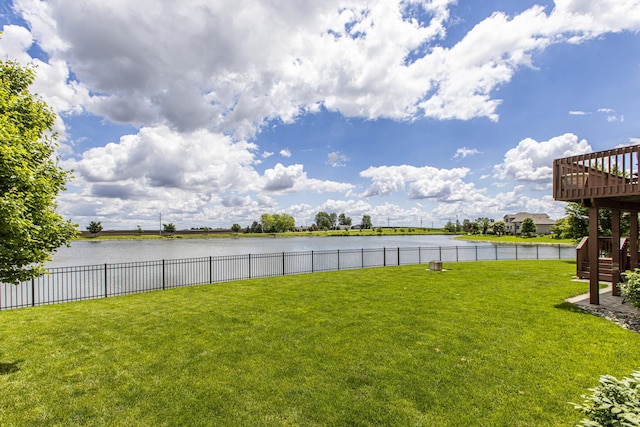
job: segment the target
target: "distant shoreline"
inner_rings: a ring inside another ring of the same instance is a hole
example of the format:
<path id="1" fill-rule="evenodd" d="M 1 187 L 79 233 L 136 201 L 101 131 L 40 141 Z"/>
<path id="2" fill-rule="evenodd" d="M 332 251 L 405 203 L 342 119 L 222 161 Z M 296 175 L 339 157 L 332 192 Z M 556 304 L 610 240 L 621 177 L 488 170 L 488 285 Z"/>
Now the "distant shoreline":
<path id="1" fill-rule="evenodd" d="M 87 231 L 80 232 L 76 240 L 128 240 L 174 238 L 198 238 L 202 239 L 213 238 L 282 238 L 305 237 L 324 237 L 373 236 L 388 236 L 392 235 L 403 236 L 428 235 L 445 235 L 458 236 L 458 233 L 450 233 L 440 229 L 405 227 L 382 227 L 380 233 L 377 228 L 362 230 L 357 229 L 345 230 L 311 231 L 302 231 L 278 233 L 247 233 L 241 232 L 235 233 L 229 229 L 201 230 L 182 230 L 171 233 L 149 230 L 108 230 L 93 234 Z"/>
<path id="2" fill-rule="evenodd" d="M 525 237 L 515 236 L 509 235 L 505 236 L 485 235 L 462 235 L 455 238 L 456 240 L 478 242 L 485 242 L 508 245 L 551 245 L 576 246 L 577 242 L 571 239 L 558 239 L 548 235 L 543 236 Z"/>

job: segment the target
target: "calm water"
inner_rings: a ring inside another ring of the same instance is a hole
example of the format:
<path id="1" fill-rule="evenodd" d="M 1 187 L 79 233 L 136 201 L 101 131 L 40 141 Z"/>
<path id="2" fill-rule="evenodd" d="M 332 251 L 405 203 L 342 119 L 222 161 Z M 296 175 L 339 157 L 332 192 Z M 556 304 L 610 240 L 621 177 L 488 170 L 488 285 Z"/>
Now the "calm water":
<path id="1" fill-rule="evenodd" d="M 451 236 L 432 235 L 428 236 L 376 236 L 324 237 L 264 238 L 242 238 L 182 239 L 79 241 L 74 242 L 71 247 L 61 247 L 47 267 L 60 267 L 90 265 L 98 264 L 176 259 L 228 255 L 238 255 L 267 253 L 353 249 L 426 247 L 476 246 L 493 246 L 489 243 L 454 240 Z"/>

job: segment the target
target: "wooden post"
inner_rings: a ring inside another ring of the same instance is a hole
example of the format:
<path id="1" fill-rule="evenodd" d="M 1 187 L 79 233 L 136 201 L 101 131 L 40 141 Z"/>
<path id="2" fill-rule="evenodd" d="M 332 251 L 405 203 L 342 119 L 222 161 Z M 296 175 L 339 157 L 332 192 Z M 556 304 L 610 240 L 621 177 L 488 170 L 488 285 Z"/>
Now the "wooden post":
<path id="1" fill-rule="evenodd" d="M 598 215 L 598 208 L 594 207 L 589 207 L 589 237 L 588 248 L 589 256 L 590 278 L 590 304 L 599 305 L 599 262 Z"/>
<path id="2" fill-rule="evenodd" d="M 620 278 L 621 255 L 620 250 L 620 210 L 612 209 L 612 265 L 612 295 L 619 296 L 620 292 L 618 285 Z"/>
<path id="3" fill-rule="evenodd" d="M 630 269 L 638 268 L 638 212 L 631 211 L 630 214 L 630 244 L 629 248 L 630 252 Z"/>

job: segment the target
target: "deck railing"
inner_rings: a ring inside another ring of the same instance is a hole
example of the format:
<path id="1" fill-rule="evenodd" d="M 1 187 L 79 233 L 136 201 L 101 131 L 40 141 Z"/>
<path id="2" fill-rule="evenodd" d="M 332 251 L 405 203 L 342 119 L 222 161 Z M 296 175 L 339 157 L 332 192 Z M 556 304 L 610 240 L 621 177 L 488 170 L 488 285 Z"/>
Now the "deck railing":
<path id="1" fill-rule="evenodd" d="M 589 237 L 585 236 L 577 246 L 576 249 L 576 262 L 577 276 L 582 277 L 584 272 L 589 270 L 589 260 L 588 245 Z M 598 237 L 598 253 L 600 258 L 613 258 L 613 242 L 611 237 Z M 629 269 L 629 255 L 629 239 L 625 237 L 620 239 L 620 255 L 621 265 L 620 267 L 622 271 Z"/>
<path id="2" fill-rule="evenodd" d="M 640 195 L 640 184 L 638 179 L 640 168 L 640 145 L 636 145 L 553 160 L 553 194 L 555 200 L 566 201 L 577 201 L 589 198 L 618 197 L 623 196 Z"/>
<path id="3" fill-rule="evenodd" d="M 273 253 L 210 257 L 55 268 L 50 268 L 47 274 L 18 285 L 0 283 L 0 310 L 98 298 L 202 284 L 318 272 L 429 263 L 435 260 L 447 262 L 493 260 L 556 259 L 571 259 L 576 255 L 574 246 L 556 245 L 495 245 L 491 246 L 387 248 Z"/>

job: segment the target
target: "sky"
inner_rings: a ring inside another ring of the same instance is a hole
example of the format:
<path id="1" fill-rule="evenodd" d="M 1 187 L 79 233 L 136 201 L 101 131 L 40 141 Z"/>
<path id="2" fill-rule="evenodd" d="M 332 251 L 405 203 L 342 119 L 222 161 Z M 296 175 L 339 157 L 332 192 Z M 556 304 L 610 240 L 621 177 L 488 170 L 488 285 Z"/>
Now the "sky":
<path id="1" fill-rule="evenodd" d="M 181 229 L 196 227 L 227 228 L 236 222 L 245 228 L 264 213 L 290 214 L 299 226 L 311 225 L 317 212 L 344 213 L 356 224 L 367 214 L 375 226 L 441 227 L 449 221 L 487 217 L 498 220 L 516 212 L 547 213 L 553 220 L 563 217 L 565 204 L 553 201 L 551 163 L 556 158 L 640 143 L 640 0 L 567 0 L 545 1 L 505 0 L 248 0 L 222 1 L 200 0 L 93 0 L 0 0 L 0 57 L 36 66 L 37 77 L 32 89 L 56 111 L 60 165 L 75 174 L 58 200 L 59 213 L 85 228 L 92 221 L 100 221 L 105 229 L 158 228 L 160 219 Z"/>

